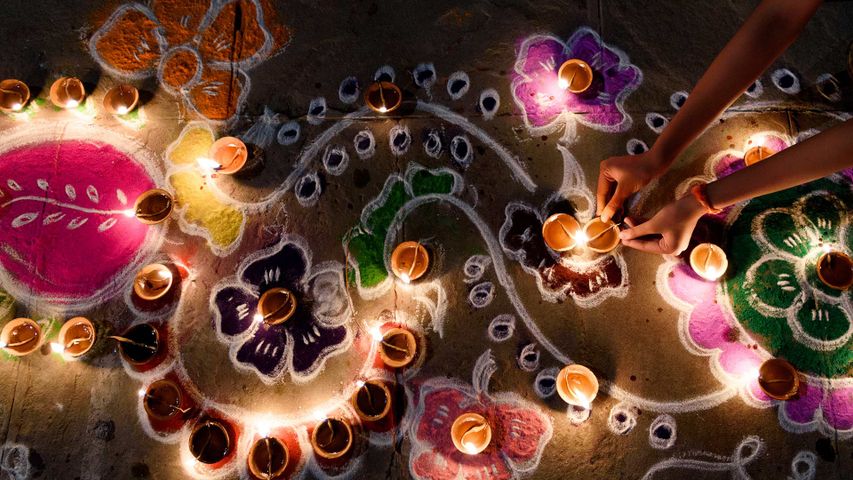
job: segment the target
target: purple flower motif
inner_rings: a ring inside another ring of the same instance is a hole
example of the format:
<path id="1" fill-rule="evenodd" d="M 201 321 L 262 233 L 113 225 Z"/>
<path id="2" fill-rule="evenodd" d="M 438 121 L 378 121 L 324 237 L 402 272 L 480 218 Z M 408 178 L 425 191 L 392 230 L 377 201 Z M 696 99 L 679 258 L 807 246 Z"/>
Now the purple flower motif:
<path id="1" fill-rule="evenodd" d="M 529 37 L 522 42 L 514 69 L 516 73 L 512 86 L 513 97 L 523 112 L 526 126 L 534 134 L 548 133 L 555 130 L 570 117 L 591 128 L 612 132 L 626 130 L 631 124 L 631 117 L 625 112 L 623 104 L 628 95 L 638 87 L 642 80 L 642 73 L 635 65 L 631 64 L 624 53 L 603 43 L 598 34 L 589 28 L 584 27 L 577 30 L 566 43 L 551 35 L 537 35 Z M 558 83 L 558 71 L 563 62 L 574 58 L 587 62 L 594 71 L 593 83 L 585 93 L 575 94 L 561 88 Z"/>
<path id="2" fill-rule="evenodd" d="M 288 369 L 293 380 L 299 384 L 309 380 L 318 374 L 327 358 L 342 353 L 352 344 L 351 330 L 346 323 L 351 318 L 352 306 L 344 286 L 343 267 L 335 262 L 328 262 L 312 268 L 310 252 L 299 238 L 286 237 L 274 247 L 253 254 L 241 263 L 236 278 L 227 279 L 216 288 L 211 298 L 211 308 L 214 314 L 217 334 L 220 340 L 231 345 L 230 354 L 238 367 L 256 372 L 267 384 L 277 381 Z M 298 305 L 294 316 L 280 325 L 269 325 L 254 320 L 258 299 L 263 292 L 276 287 L 286 288 L 296 296 Z"/>

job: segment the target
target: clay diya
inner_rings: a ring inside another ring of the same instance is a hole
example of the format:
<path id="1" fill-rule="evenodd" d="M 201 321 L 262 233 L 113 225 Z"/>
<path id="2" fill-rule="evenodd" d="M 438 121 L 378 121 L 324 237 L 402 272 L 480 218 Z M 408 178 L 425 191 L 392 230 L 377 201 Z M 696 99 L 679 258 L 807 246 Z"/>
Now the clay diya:
<path id="1" fill-rule="evenodd" d="M 774 358 L 766 361 L 760 366 L 759 371 L 758 383 L 763 392 L 770 397 L 777 400 L 789 400 L 797 394 L 800 385 L 799 374 L 793 366 L 785 360 L 780 358 Z"/>
<path id="2" fill-rule="evenodd" d="M 758 145 L 747 150 L 744 155 L 744 161 L 747 166 L 749 166 L 757 163 L 778 152 L 774 151 L 774 150 L 762 145 Z"/>
<path id="3" fill-rule="evenodd" d="M 455 419 L 451 427 L 451 438 L 455 447 L 461 452 L 470 455 L 478 454 L 487 448 L 491 441 L 492 434 L 492 430 L 489 424 L 483 416 L 476 413 L 464 413 Z"/>
<path id="4" fill-rule="evenodd" d="M 94 345 L 96 338 L 96 329 L 92 322 L 86 318 L 82 317 L 74 317 L 63 324 L 58 334 L 58 342 L 51 344 L 54 351 L 72 357 L 79 357 L 87 353 Z"/>
<path id="5" fill-rule="evenodd" d="M 367 88 L 364 94 L 364 99 L 367 106 L 374 111 L 382 114 L 394 111 L 401 105 L 402 99 L 402 93 L 399 87 L 393 83 L 385 81 L 379 81 L 372 84 Z"/>
<path id="6" fill-rule="evenodd" d="M 218 463 L 225 459 L 232 450 L 232 439 L 229 433 L 229 428 L 220 420 L 210 418 L 196 424 L 192 430 L 189 439 L 190 452 L 196 460 L 202 463 L 210 465 Z"/>
<path id="7" fill-rule="evenodd" d="M 78 78 L 72 77 L 61 77 L 52 84 L 49 91 L 49 98 L 54 105 L 59 108 L 70 109 L 75 108 L 82 103 L 86 95 L 85 88 L 82 82 Z"/>
<path id="8" fill-rule="evenodd" d="M 289 455 L 286 445 L 277 438 L 267 436 L 256 441 L 251 447 L 247 459 L 247 464 L 249 471 L 254 478 L 261 480 L 270 480 L 278 477 L 284 473 L 288 465 Z"/>
<path id="9" fill-rule="evenodd" d="M 134 86 L 126 84 L 120 84 L 110 89 L 104 96 L 103 103 L 105 110 L 109 113 L 115 115 L 125 115 L 136 108 L 139 98 L 139 92 Z"/>
<path id="10" fill-rule="evenodd" d="M 413 333 L 406 329 L 394 327 L 390 329 L 383 334 L 379 345 L 379 355 L 384 364 L 392 368 L 401 368 L 410 364 L 415 358 L 417 351 L 417 342 Z"/>
<path id="11" fill-rule="evenodd" d="M 696 246 L 691 253 L 689 259 L 691 267 L 698 276 L 710 281 L 716 281 L 724 274 L 728 266 L 728 261 L 725 252 L 717 245 L 710 243 L 703 243 Z"/>
<path id="12" fill-rule="evenodd" d="M 249 153 L 245 143 L 235 137 L 222 137 L 214 142 L 209 150 L 207 159 L 212 163 L 208 164 L 218 173 L 227 174 L 234 174 L 243 168 L 248 158 Z"/>
<path id="13" fill-rule="evenodd" d="M 571 59 L 564 62 L 560 67 L 558 73 L 558 81 L 560 88 L 578 94 L 585 92 L 591 86 L 593 79 L 593 71 L 587 62 L 579 59 Z"/>
<path id="14" fill-rule="evenodd" d="M 375 422 L 384 419 L 390 413 L 392 402 L 392 395 L 390 390 L 382 380 L 375 379 L 364 382 L 356 391 L 353 395 L 351 402 L 356 412 L 361 420 L 367 422 Z"/>
<path id="15" fill-rule="evenodd" d="M 557 213 L 547 218 L 543 224 L 542 231 L 542 235 L 546 245 L 554 251 L 561 252 L 572 250 L 577 244 L 576 237 L 581 230 L 580 225 L 573 216 L 563 213 Z"/>
<path id="16" fill-rule="evenodd" d="M 174 202 L 170 193 L 162 189 L 152 189 L 142 193 L 136 200 L 133 215 L 141 222 L 145 224 L 156 224 L 165 221 L 171 213 L 174 207 Z"/>
<path id="17" fill-rule="evenodd" d="M 42 343 L 43 336 L 41 328 L 36 322 L 28 318 L 15 318 L 7 323 L 0 332 L 0 347 L 13 356 L 25 356 L 34 352 L 39 349 Z"/>
<path id="18" fill-rule="evenodd" d="M 30 99 L 30 91 L 27 85 L 22 81 L 14 79 L 6 79 L 0 82 L 0 111 L 9 113 L 21 111 Z"/>
<path id="19" fill-rule="evenodd" d="M 257 307 L 257 319 L 269 325 L 274 325 L 283 323 L 293 316 L 297 307 L 297 301 L 295 295 L 290 291 L 284 288 L 273 288 L 264 292 L 259 299 Z"/>
<path id="20" fill-rule="evenodd" d="M 182 409 L 183 395 L 180 388 L 176 383 L 168 379 L 162 379 L 154 382 L 149 385 L 144 394 L 142 400 L 145 411 L 151 417 L 160 420 L 168 420 L 179 414 L 186 413 L 186 410 Z"/>
<path id="21" fill-rule="evenodd" d="M 161 298 L 169 292 L 173 284 L 173 275 L 170 269 L 162 264 L 156 263 L 144 266 L 136 275 L 133 285 L 133 292 L 140 298 L 147 301 L 153 301 Z"/>
<path id="22" fill-rule="evenodd" d="M 846 290 L 853 285 L 853 261 L 850 256 L 838 251 L 830 251 L 822 254 L 818 259 L 816 269 L 819 279 L 825 284 L 831 288 L 839 290 Z"/>
<path id="23" fill-rule="evenodd" d="M 559 372 L 556 381 L 556 388 L 559 395 L 567 404 L 580 407 L 587 409 L 590 408 L 592 401 L 596 398 L 599 388 L 599 383 L 594 373 L 587 367 L 577 364 L 573 364 L 565 367 Z"/>
<path id="24" fill-rule="evenodd" d="M 599 217 L 595 217 L 585 224 L 583 230 L 584 236 L 578 239 L 578 243 L 584 243 L 591 251 L 599 253 L 606 253 L 614 249 L 620 244 L 619 231 L 618 225 L 611 220 L 604 222 Z"/>
<path id="25" fill-rule="evenodd" d="M 337 459 L 345 455 L 352 449 L 354 437 L 352 429 L 348 422 L 337 418 L 327 418 L 315 426 L 311 436 L 311 444 L 314 451 L 317 455 L 324 459 L 331 460 Z"/>
<path id="26" fill-rule="evenodd" d="M 129 363 L 136 365 L 141 365 L 146 363 L 153 359 L 159 352 L 160 348 L 160 343 L 159 332 L 153 325 L 146 323 L 142 323 L 131 327 L 121 336 L 110 336 L 110 338 L 119 342 L 119 350 L 122 357 Z"/>
<path id="27" fill-rule="evenodd" d="M 422 277 L 427 272 L 429 265 L 429 256 L 428 252 L 424 246 L 418 242 L 411 241 L 407 241 L 399 244 L 392 253 L 391 258 L 391 268 L 394 274 L 404 282 L 409 283 Z"/>

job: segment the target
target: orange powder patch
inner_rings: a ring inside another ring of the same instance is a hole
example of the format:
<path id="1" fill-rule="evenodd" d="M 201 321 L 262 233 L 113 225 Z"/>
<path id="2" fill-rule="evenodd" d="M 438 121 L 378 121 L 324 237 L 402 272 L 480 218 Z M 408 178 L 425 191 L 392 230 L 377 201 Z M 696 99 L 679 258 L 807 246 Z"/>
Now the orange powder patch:
<path id="1" fill-rule="evenodd" d="M 232 77 L 231 71 L 212 68 L 205 68 L 200 81 L 190 90 L 189 95 L 193 104 L 198 111 L 207 118 L 213 120 L 224 120 L 236 113 L 238 102 L 244 86 L 242 78 L 238 72 Z"/>
<path id="2" fill-rule="evenodd" d="M 180 48 L 168 52 L 164 62 L 162 73 L 164 83 L 174 88 L 179 88 L 189 83 L 194 77 L 200 67 L 197 57 L 191 50 Z"/>
<path id="3" fill-rule="evenodd" d="M 237 62 L 247 59 L 259 51 L 263 47 L 266 40 L 263 30 L 258 22 L 258 13 L 254 5 L 249 1 L 239 0 L 223 6 L 217 17 L 204 31 L 199 47 L 200 52 L 204 58 L 219 61 L 233 61 Z"/>
<path id="4" fill-rule="evenodd" d="M 106 62 L 114 67 L 125 71 L 132 72 L 147 70 L 153 68 L 160 58 L 159 45 L 154 32 L 158 27 L 156 23 L 137 10 L 130 9 L 124 11 L 108 32 L 98 39 L 95 47 Z"/>
<path id="5" fill-rule="evenodd" d="M 152 9 L 154 13 L 164 30 L 164 35 L 170 45 L 179 45 L 189 42 L 197 32 L 202 19 L 208 8 L 208 3 L 199 1 L 173 0 L 155 0 L 152 4 Z"/>

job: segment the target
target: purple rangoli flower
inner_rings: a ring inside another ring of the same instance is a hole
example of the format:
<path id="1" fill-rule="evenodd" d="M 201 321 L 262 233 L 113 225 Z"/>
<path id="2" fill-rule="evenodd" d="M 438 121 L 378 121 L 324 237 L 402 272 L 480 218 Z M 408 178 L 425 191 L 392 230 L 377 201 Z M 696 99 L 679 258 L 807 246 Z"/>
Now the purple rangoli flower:
<path id="1" fill-rule="evenodd" d="M 624 109 L 624 101 L 642 82 L 642 73 L 635 65 L 631 64 L 624 53 L 603 43 L 598 34 L 589 28 L 584 27 L 577 30 L 566 43 L 551 35 L 537 35 L 529 37 L 522 42 L 515 65 L 515 76 L 512 86 L 513 97 L 523 113 L 526 126 L 534 134 L 547 133 L 555 130 L 570 117 L 592 128 L 612 132 L 625 130 L 631 125 L 631 119 Z M 558 83 L 558 71 L 563 62 L 574 58 L 582 60 L 590 65 L 594 73 L 593 83 L 587 91 L 577 94 L 561 89 Z"/>
<path id="2" fill-rule="evenodd" d="M 239 367 L 254 371 L 267 383 L 277 381 L 287 369 L 296 383 L 309 380 L 318 374 L 327 358 L 342 353 L 351 345 L 352 337 L 347 321 L 351 318 L 352 306 L 344 285 L 343 267 L 335 262 L 328 262 L 312 268 L 310 252 L 299 238 L 287 237 L 273 247 L 256 253 L 242 261 L 236 278 L 229 279 L 215 289 L 211 301 L 218 336 L 223 342 L 231 344 L 231 355 Z M 270 325 L 255 321 L 256 304 L 263 292 L 276 287 L 289 289 L 296 297 L 298 306 L 294 315 L 282 324 Z"/>

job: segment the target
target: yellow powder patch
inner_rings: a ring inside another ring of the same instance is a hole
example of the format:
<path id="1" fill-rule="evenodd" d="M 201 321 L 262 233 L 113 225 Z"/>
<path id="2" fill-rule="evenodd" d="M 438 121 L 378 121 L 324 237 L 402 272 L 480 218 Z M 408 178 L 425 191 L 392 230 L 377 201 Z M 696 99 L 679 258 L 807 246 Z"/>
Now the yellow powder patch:
<path id="1" fill-rule="evenodd" d="M 176 147 L 170 152 L 169 159 L 174 165 L 196 164 L 199 157 L 206 157 L 211 146 L 215 140 L 213 132 L 207 128 L 195 127 L 191 127 L 185 130 L 182 138 Z"/>
<path id="2" fill-rule="evenodd" d="M 176 202 L 181 211 L 185 221 L 208 231 L 213 246 L 222 249 L 226 249 L 238 239 L 244 222 L 244 216 L 242 212 L 231 206 L 223 203 L 205 186 L 203 177 L 197 173 L 190 171 L 174 173 L 168 178 L 176 193 Z M 181 146 L 185 146 L 186 140 Z M 191 157 L 195 162 L 195 157 Z M 190 131 L 185 139 L 189 136 Z"/>

